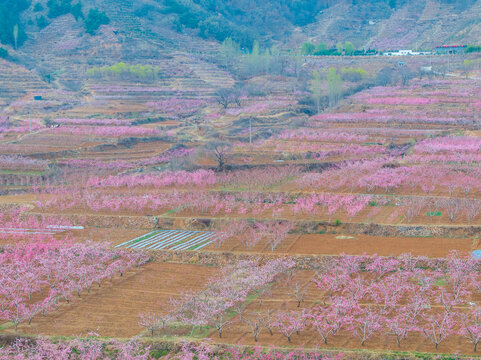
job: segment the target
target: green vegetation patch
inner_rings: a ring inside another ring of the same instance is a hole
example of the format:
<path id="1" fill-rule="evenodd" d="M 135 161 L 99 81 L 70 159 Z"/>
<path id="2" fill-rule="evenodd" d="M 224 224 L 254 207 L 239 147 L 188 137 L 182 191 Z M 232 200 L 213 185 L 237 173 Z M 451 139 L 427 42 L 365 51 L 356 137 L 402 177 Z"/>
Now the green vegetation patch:
<path id="1" fill-rule="evenodd" d="M 91 9 L 88 14 L 87 18 L 85 20 L 85 30 L 88 34 L 93 35 L 94 35 L 96 31 L 100 28 L 101 25 L 106 25 L 110 23 L 110 19 L 108 17 L 105 12 L 102 12 L 96 9 Z"/>
<path id="2" fill-rule="evenodd" d="M 77 3 L 72 4 L 72 0 L 48 0 L 47 4 L 48 8 L 48 12 L 47 16 L 52 19 L 57 18 L 57 17 L 71 13 L 77 21 L 79 18 L 83 18 L 82 5 L 80 1 L 76 2 Z M 34 9 L 35 11 L 39 10 L 36 4 Z"/>
<path id="3" fill-rule="evenodd" d="M 149 65 L 130 65 L 120 62 L 110 66 L 98 67 L 94 67 L 87 70 L 86 74 L 90 77 L 95 77 L 106 78 L 104 77 L 121 79 L 126 78 L 147 79 L 149 78 L 154 79 L 158 77 L 161 73 L 161 68 Z"/>

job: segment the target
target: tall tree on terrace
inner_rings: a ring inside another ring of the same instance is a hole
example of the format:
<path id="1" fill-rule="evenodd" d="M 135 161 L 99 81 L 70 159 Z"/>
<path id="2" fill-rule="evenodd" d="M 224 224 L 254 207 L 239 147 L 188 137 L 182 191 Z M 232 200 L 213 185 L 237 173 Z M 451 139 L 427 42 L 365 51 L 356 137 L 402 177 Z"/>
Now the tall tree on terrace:
<path id="1" fill-rule="evenodd" d="M 320 113 L 321 108 L 320 107 L 322 95 L 322 81 L 320 73 L 316 70 L 314 70 L 312 74 L 311 87 L 311 91 L 313 95 L 313 99 L 316 105 L 317 113 Z"/>
<path id="2" fill-rule="evenodd" d="M 240 55 L 240 45 L 233 40 L 229 37 L 224 40 L 220 48 L 219 52 L 224 64 L 225 68 L 232 66 L 237 59 L 239 59 Z"/>
<path id="3" fill-rule="evenodd" d="M 332 106 L 336 106 L 339 101 L 341 97 L 342 93 L 342 81 L 341 77 L 337 72 L 335 68 L 329 68 L 327 75 L 328 94 L 329 98 L 329 105 Z"/>
<path id="4" fill-rule="evenodd" d="M 17 51 L 18 43 L 18 39 L 19 29 L 18 24 L 16 24 L 13 29 L 13 34 L 14 38 L 15 48 Z"/>

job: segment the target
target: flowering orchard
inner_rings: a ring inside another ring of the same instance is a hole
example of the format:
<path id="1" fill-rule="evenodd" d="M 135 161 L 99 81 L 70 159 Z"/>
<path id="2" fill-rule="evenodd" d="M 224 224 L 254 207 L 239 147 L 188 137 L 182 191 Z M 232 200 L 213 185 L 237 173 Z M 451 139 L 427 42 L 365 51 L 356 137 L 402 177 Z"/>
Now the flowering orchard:
<path id="1" fill-rule="evenodd" d="M 139 136 L 154 136 L 162 134 L 159 130 L 151 128 L 134 127 L 126 126 L 98 126 L 94 127 L 84 126 L 63 126 L 51 129 L 50 132 L 57 134 L 82 135 L 83 136 L 108 137 L 116 137 Z"/>
<path id="2" fill-rule="evenodd" d="M 79 360 L 89 359 L 120 360 L 149 360 L 158 358 L 151 347 L 143 345 L 141 341 L 135 339 L 125 342 L 114 340 L 105 340 L 98 338 L 93 334 L 91 337 L 53 342 L 47 338 L 39 338 L 33 342 L 25 339 L 18 339 L 11 345 L 0 348 L 0 360 L 23 359 L 38 359 Z M 182 360 L 213 360 L 217 359 L 234 360 L 340 360 L 344 358 L 343 354 L 331 355 L 320 352 L 287 351 L 274 348 L 267 350 L 257 347 L 252 351 L 235 347 L 229 347 L 221 350 L 210 344 L 204 342 L 198 345 L 194 343 L 185 343 L 178 352 L 169 355 L 169 359 Z"/>
<path id="3" fill-rule="evenodd" d="M 296 195 L 286 192 L 246 192 L 210 191 L 203 189 L 208 184 L 201 181 L 197 190 L 177 190 L 158 192 L 150 197 L 145 194 L 127 194 L 121 191 L 107 192 L 102 189 L 66 189 L 58 188 L 46 194 L 41 192 L 35 196 L 39 199 L 34 203 L 40 210 L 71 210 L 80 209 L 97 212 L 116 213 L 125 212 L 142 214 L 151 212 L 164 213 L 168 212 L 171 216 L 187 214 L 195 214 L 220 217 L 236 217 L 245 218 L 254 216 L 264 220 L 277 220 L 318 219 L 331 220 L 335 217 L 341 217 L 347 220 L 365 217 L 373 207 L 381 210 L 401 213 L 405 222 L 433 220 L 429 214 L 440 212 L 446 215 L 445 219 L 448 223 L 459 222 L 477 223 L 481 212 L 480 200 L 466 195 L 479 190 L 473 188 L 477 183 L 461 183 L 449 190 L 462 193 L 463 197 L 448 197 L 430 196 L 434 188 L 429 183 L 420 185 L 426 187 L 427 195 L 404 195 L 396 197 L 380 194 L 332 193 L 322 192 L 313 195 L 300 193 Z M 159 178 L 138 177 L 147 184 L 152 182 L 172 186 L 170 180 Z M 398 178 L 391 175 L 384 179 L 392 182 L 381 184 L 388 189 L 396 187 L 402 176 Z M 185 186 L 192 184 L 186 176 L 179 182 Z M 313 178 L 302 179 L 303 184 L 312 183 Z M 429 176 L 428 172 L 422 176 Z M 376 188 L 369 188 L 370 192 Z M 359 178 L 359 182 L 365 179 Z"/>
<path id="4" fill-rule="evenodd" d="M 0 360 L 23 359 L 47 359 L 70 360 L 99 359 L 138 360 L 145 360 L 154 359 L 150 355 L 150 347 L 146 347 L 139 341 L 134 339 L 126 342 L 122 342 L 114 339 L 108 341 L 98 338 L 94 333 L 89 337 L 55 342 L 47 338 L 39 338 L 35 340 L 18 338 L 14 343 L 0 348 Z"/>
<path id="5" fill-rule="evenodd" d="M 122 75 L 122 79 L 96 74 L 82 85 L 82 79 L 64 82 L 60 71 L 56 85 L 80 86 L 82 92 L 58 90 L 25 91 L 6 106 L 0 118 L 0 243 L 0 314 L 2 333 L 48 333 L 61 336 L 63 326 L 80 333 L 102 320 L 112 316 L 108 331 L 120 335 L 143 327 L 146 341 L 186 339 L 197 343 L 185 343 L 168 358 L 184 360 L 203 359 L 342 359 L 342 355 L 236 346 L 232 344 L 318 349 L 354 349 L 475 353 L 481 340 L 481 265 L 478 260 L 452 252 L 447 258 L 358 256 L 338 255 L 342 252 L 387 254 L 409 252 L 442 257 L 455 248 L 464 253 L 481 249 L 478 237 L 481 221 L 480 83 L 468 76 L 431 80 L 414 78 L 402 86 L 395 84 L 402 71 L 425 65 L 422 57 L 411 57 L 406 68 L 393 70 L 392 86 L 371 86 L 382 67 L 392 67 L 391 61 L 379 57 L 365 69 L 369 75 L 354 87 L 347 80 L 339 88 L 355 95 L 345 97 L 334 107 L 322 108 L 303 83 L 307 71 L 340 65 L 334 57 L 303 57 L 281 56 L 278 63 L 280 76 L 232 77 L 229 72 L 192 55 L 162 53 L 151 65 L 163 78 Z M 18 340 L 0 349 L 0 359 L 21 358 L 95 359 L 100 358 L 137 359 L 159 358 L 155 348 L 144 347 L 139 339 L 123 342 L 92 337 L 59 341 L 51 339 Z M 117 29 L 105 27 L 98 32 L 116 45 L 102 49 L 110 53 L 130 43 L 117 41 Z M 83 44 L 83 39 L 57 44 L 57 50 L 67 51 Z M 202 341 L 208 337 L 227 345 L 220 348 Z M 96 314 L 85 308 L 97 300 Z M 212 47 L 203 39 L 195 48 Z M 408 43 L 413 31 L 398 41 Z M 117 312 L 132 305 L 129 315 Z M 365 56 L 347 60 L 364 63 Z M 166 262 L 140 267 L 148 261 Z M 443 59 L 434 59 L 435 66 L 443 65 Z M 329 86 L 317 84 L 322 94 Z M 115 239 L 115 248 L 104 240 Z"/>
<path id="6" fill-rule="evenodd" d="M 256 263 L 240 262 L 233 266 L 222 269 L 220 277 L 216 278 L 207 286 L 207 290 L 198 294 L 187 293 L 182 299 L 171 302 L 175 310 L 166 316 L 142 315 L 139 322 L 154 335 L 160 334 L 173 323 L 182 323 L 198 329 L 207 328 L 220 339 L 231 339 L 230 333 L 242 333 L 242 340 L 248 343 L 268 343 L 274 339 L 285 338 L 283 343 L 300 345 L 307 342 L 328 348 L 338 338 L 351 339 L 350 346 L 362 347 L 380 339 L 391 344 L 389 348 L 411 349 L 413 338 L 436 351 L 452 339 L 465 339 L 464 352 L 476 352 L 481 336 L 479 321 L 481 308 L 479 302 L 480 280 L 480 261 L 453 253 L 449 257 L 438 259 L 416 257 L 406 254 L 396 258 L 384 258 L 376 256 L 342 256 L 335 258 L 321 258 L 316 266 L 317 270 L 307 283 L 301 282 L 294 263 L 288 259 L 268 261 L 263 265 Z M 274 294 L 279 294 L 280 288 L 292 300 L 272 301 Z"/>
<path id="7" fill-rule="evenodd" d="M 52 240 L 4 247 L 0 259 L 1 272 L 0 277 L 1 288 L 0 293 L 0 319 L 10 322 L 14 325 L 15 331 L 20 323 L 26 322 L 30 323 L 35 316 L 40 316 L 55 310 L 61 301 L 70 302 L 74 296 L 81 297 L 83 292 L 90 292 L 92 286 L 101 286 L 104 280 L 116 276 L 120 276 L 131 269 L 146 262 L 149 258 L 140 252 L 131 252 L 124 250 L 111 250 L 108 244 L 82 243 L 64 243 Z"/>

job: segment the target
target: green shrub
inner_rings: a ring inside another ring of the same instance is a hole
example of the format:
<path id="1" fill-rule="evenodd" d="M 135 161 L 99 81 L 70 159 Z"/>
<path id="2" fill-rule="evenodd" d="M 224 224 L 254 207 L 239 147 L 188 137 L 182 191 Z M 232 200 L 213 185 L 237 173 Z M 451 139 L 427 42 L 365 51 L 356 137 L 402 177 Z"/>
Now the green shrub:
<path id="1" fill-rule="evenodd" d="M 301 54 L 304 55 L 313 55 L 316 50 L 316 46 L 312 43 L 308 42 L 304 42 L 301 48 Z"/>
<path id="2" fill-rule="evenodd" d="M 7 49 L 1 48 L 0 49 L 0 58 L 4 58 L 4 59 L 8 57 L 9 54 Z"/>
<path id="3" fill-rule="evenodd" d="M 466 49 L 466 53 L 468 53 L 481 52 L 481 45 L 468 45 Z"/>
<path id="4" fill-rule="evenodd" d="M 70 13 L 71 7 L 71 0 L 48 0 L 47 5 L 49 9 L 48 13 L 48 17 L 53 19 L 54 18 Z"/>
<path id="5" fill-rule="evenodd" d="M 49 25 L 49 23 L 45 16 L 39 16 L 41 17 L 37 17 L 36 20 L 37 26 L 41 29 L 42 29 Z"/>
<path id="6" fill-rule="evenodd" d="M 346 81 L 357 82 L 361 81 L 364 78 L 368 76 L 368 74 L 364 69 L 360 68 L 355 68 L 345 67 L 341 69 L 341 75 L 342 79 Z"/>
<path id="7" fill-rule="evenodd" d="M 316 49 L 314 53 L 314 55 L 319 56 L 325 56 L 340 55 L 336 48 L 333 48 L 329 49 L 325 43 L 319 43 L 316 47 Z"/>
<path id="8" fill-rule="evenodd" d="M 82 11 L 82 6 L 80 2 L 78 2 L 78 3 L 72 6 L 71 9 L 71 13 L 75 18 L 77 20 L 80 18 L 84 18 Z"/>
<path id="9" fill-rule="evenodd" d="M 167 349 L 154 349 L 150 351 L 150 353 L 151 357 L 155 359 L 159 359 L 163 357 L 168 355 L 169 354 L 169 350 Z"/>
<path id="10" fill-rule="evenodd" d="M 47 5 L 49 9 L 48 17 L 52 19 L 67 14 L 71 13 L 75 18 L 77 20 L 84 17 L 81 10 L 82 8 L 81 2 L 79 0 L 76 4 L 72 4 L 72 0 L 48 0 Z"/>
<path id="11" fill-rule="evenodd" d="M 155 9 L 155 7 L 149 4 L 145 4 L 138 8 L 134 11 L 134 15 L 138 17 L 144 17 L 148 16 L 149 12 L 154 11 Z"/>
<path id="12" fill-rule="evenodd" d="M 87 19 L 85 21 L 85 28 L 86 32 L 92 35 L 94 35 L 96 31 L 100 28 L 101 25 L 106 25 L 110 23 L 110 19 L 108 17 L 105 12 L 102 12 L 96 9 L 91 9 L 89 12 Z"/>
<path id="13" fill-rule="evenodd" d="M 33 9 L 34 12 L 40 12 L 44 10 L 44 8 L 42 4 L 38 2 L 39 3 L 36 3 Z"/>

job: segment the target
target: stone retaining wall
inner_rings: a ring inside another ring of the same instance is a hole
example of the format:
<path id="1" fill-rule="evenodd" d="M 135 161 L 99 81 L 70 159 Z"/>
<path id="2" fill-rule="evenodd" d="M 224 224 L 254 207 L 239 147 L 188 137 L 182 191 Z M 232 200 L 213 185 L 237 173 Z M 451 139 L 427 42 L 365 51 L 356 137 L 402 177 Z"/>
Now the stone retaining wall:
<path id="1" fill-rule="evenodd" d="M 337 233 L 357 235 L 365 234 L 375 236 L 416 237 L 468 238 L 481 235 L 481 226 L 443 225 L 392 225 L 357 223 L 342 223 L 338 226 L 322 221 L 302 221 L 295 221 L 296 225 L 294 232 L 299 233 Z M 154 229 L 174 229 L 197 230 L 205 230 L 217 219 L 207 218 L 185 218 L 154 216 L 108 215 L 99 215 L 51 214 L 52 215 L 38 213 L 37 216 L 50 216 L 67 220 L 73 224 L 81 224 L 92 227 L 118 228 L 131 229 L 143 229 L 147 231 Z"/>

